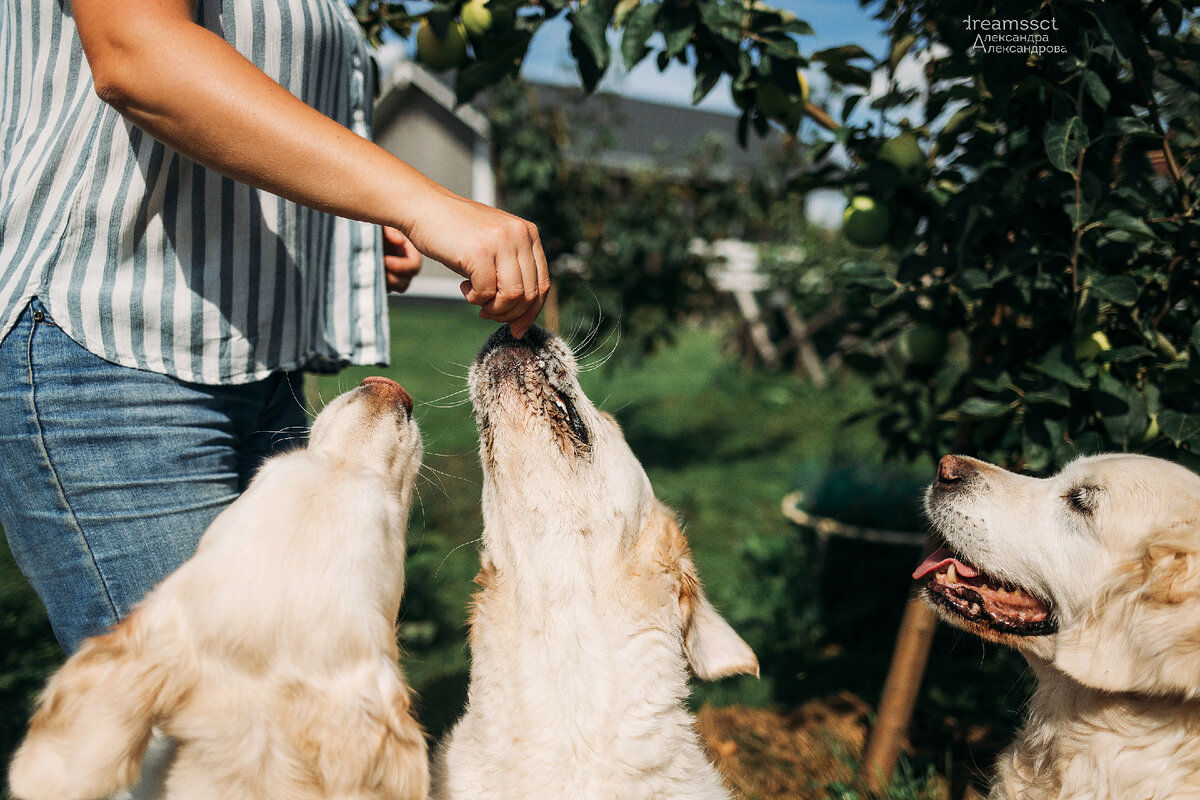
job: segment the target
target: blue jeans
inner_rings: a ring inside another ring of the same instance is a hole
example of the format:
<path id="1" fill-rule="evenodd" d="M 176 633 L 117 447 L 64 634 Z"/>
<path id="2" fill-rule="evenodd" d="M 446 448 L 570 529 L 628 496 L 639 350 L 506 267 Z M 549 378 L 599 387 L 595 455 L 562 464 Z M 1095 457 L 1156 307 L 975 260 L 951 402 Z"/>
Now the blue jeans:
<path id="1" fill-rule="evenodd" d="M 36 297 L 0 345 L 0 520 L 15 559 L 46 607 L 56 636 L 67 653 L 74 652 L 85 637 L 100 633 L 123 618 L 152 587 L 189 557 L 210 521 L 236 498 L 264 457 L 298 443 L 306 428 L 301 375 L 281 373 L 245 386 L 211 386 L 187 383 L 155 373 L 112 364 L 82 348 L 57 327 Z"/>

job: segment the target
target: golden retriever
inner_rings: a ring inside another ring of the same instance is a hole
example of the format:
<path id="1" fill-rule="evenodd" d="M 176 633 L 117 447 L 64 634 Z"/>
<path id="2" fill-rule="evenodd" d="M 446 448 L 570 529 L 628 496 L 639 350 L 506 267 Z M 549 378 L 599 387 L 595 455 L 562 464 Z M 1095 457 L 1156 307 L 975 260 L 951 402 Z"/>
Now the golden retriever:
<path id="1" fill-rule="evenodd" d="M 484 524 L 482 562 L 470 625 L 471 667 L 468 707 L 435 760 L 434 797 L 457 800 L 609 800 L 729 798 L 728 792 L 703 751 L 686 707 L 688 668 L 704 680 L 759 671 L 755 655 L 704 597 L 686 541 L 671 511 L 655 498 L 648 480 L 613 419 L 595 408 L 580 389 L 574 357 L 562 341 L 535 327 L 520 341 L 502 328 L 482 347 L 468 379 L 481 437 Z"/>
<path id="2" fill-rule="evenodd" d="M 162 795 L 170 800 L 349 800 L 423 798 L 427 793 L 428 769 L 424 735 L 411 716 L 409 694 L 399 667 L 394 625 L 403 589 L 405 539 L 412 489 L 423 451 L 409 396 L 397 383 L 383 378 L 371 378 L 331 402 L 314 421 L 307 448 L 268 459 L 244 493 L 206 530 L 195 555 L 151 592 L 133 613 L 107 634 L 88 640 L 50 681 L 9 772 L 11 793 L 22 800 L 80 800 L 104 797 L 136 782 L 153 730 L 174 741 L 174 752 L 162 777 Z"/>
<path id="3" fill-rule="evenodd" d="M 1024 654 L 1039 681 L 1024 725 L 1015 743 L 1001 756 L 991 798 L 1018 800 L 1183 800 L 1200 798 L 1200 477 L 1171 462 L 1138 455 L 1104 455 L 1081 458 L 1046 480 L 1020 476 L 969 457 L 945 456 L 925 502 L 933 530 L 946 546 L 928 557 L 913 575 L 925 583 L 924 595 L 944 619 L 987 640 L 1009 645 Z"/>

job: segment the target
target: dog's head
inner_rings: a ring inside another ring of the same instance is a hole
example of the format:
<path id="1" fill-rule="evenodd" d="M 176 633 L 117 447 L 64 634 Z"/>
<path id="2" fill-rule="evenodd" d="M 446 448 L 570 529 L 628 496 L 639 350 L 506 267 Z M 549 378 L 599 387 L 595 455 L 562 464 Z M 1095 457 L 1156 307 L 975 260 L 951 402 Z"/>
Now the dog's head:
<path id="1" fill-rule="evenodd" d="M 925 595 L 945 619 L 984 638 L 1002 643 L 1054 665 L 1086 685 L 1113 691 L 1200 694 L 1200 477 L 1169 461 L 1138 455 L 1104 455 L 1079 459 L 1052 477 L 1041 479 L 1018 475 L 981 461 L 959 456 L 944 456 L 925 502 L 934 533 L 945 544 L 919 567 L 913 577 L 925 581 Z"/>
<path id="2" fill-rule="evenodd" d="M 319 453 L 339 465 L 378 474 L 397 489 L 409 491 L 421 462 L 422 444 L 419 429 L 412 417 L 413 401 L 406 391 L 394 381 L 381 377 L 367 377 L 356 388 L 337 397 L 324 408 L 312 424 L 308 447 L 309 451 Z"/>
<path id="3" fill-rule="evenodd" d="M 587 580 L 595 564 L 616 564 L 601 580 L 611 580 L 624 601 L 667 611 L 676 619 L 672 627 L 683 636 L 684 652 L 695 674 L 708 680 L 738 673 L 758 674 L 756 656 L 704 597 L 686 541 L 672 513 L 654 497 L 650 482 L 614 419 L 594 406 L 579 387 L 575 357 L 562 341 L 536 326 L 519 340 L 503 327 L 484 344 L 471 370 L 469 384 L 480 434 L 484 484 L 485 546 L 516 553 L 540 552 L 540 560 L 571 580 Z M 522 554 L 513 563 L 531 563 Z M 503 541 L 487 541 L 498 532 Z"/>

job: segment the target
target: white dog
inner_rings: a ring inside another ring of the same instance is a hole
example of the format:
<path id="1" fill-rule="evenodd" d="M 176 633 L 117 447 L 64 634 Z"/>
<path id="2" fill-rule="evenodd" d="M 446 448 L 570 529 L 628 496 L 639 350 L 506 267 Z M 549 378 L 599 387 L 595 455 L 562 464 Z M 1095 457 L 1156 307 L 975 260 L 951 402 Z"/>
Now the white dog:
<path id="1" fill-rule="evenodd" d="M 51 680 L 9 772 L 11 792 L 23 800 L 79 800 L 102 797 L 136 782 L 153 727 L 177 743 L 165 775 L 164 795 L 171 800 L 349 800 L 423 798 L 427 793 L 428 770 L 424 735 L 409 713 L 409 694 L 400 671 L 394 626 L 403 588 L 405 536 L 412 489 L 421 458 L 421 439 L 411 415 L 412 401 L 396 382 L 370 377 L 357 388 L 335 399 L 314 421 L 308 448 L 269 459 L 242 496 L 212 522 L 195 554 L 110 633 L 88 640 Z"/>
<path id="2" fill-rule="evenodd" d="M 435 797 L 457 800 L 637 800 L 641 798 L 729 798 L 726 788 L 704 754 L 684 703 L 689 669 L 705 680 L 759 670 L 754 654 L 704 598 L 686 542 L 671 512 L 654 498 L 649 481 L 612 418 L 598 411 L 580 391 L 573 356 L 561 341 L 536 328 L 517 341 L 503 328 L 481 349 L 469 381 L 482 441 L 484 523 L 482 564 L 471 622 L 472 664 L 467 712 L 449 737 L 435 764 Z"/>
<path id="3" fill-rule="evenodd" d="M 1023 477 L 971 458 L 944 456 L 926 501 L 927 512 L 945 547 L 927 558 L 913 576 L 926 582 L 925 597 L 946 620 L 983 638 L 1016 648 L 1027 658 L 1039 681 L 1026 722 L 1016 742 L 1002 755 L 991 797 L 1028 800 L 1193 800 L 1200 797 L 1200 477 L 1170 462 L 1145 456 L 1109 455 L 1079 459 L 1048 480 Z"/>

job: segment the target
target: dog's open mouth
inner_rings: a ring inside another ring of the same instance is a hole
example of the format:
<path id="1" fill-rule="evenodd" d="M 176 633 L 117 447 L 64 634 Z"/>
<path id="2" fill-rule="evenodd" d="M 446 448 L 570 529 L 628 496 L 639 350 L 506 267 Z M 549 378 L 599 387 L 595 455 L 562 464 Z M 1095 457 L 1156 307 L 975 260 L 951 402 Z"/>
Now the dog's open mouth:
<path id="1" fill-rule="evenodd" d="M 589 434 L 574 404 L 566 394 L 560 391 L 552 390 L 551 401 L 561 420 L 567 425 L 574 436 L 584 445 L 589 444 Z"/>
<path id="2" fill-rule="evenodd" d="M 926 590 L 929 598 L 942 607 L 969 621 L 980 624 L 995 632 L 1020 636 L 1035 636 L 1052 634 L 1057 630 L 1050 605 L 1018 586 L 994 579 L 945 548 L 941 548 L 927 557 L 912 575 L 915 580 L 926 579 Z"/>

